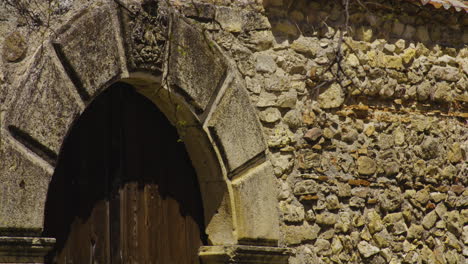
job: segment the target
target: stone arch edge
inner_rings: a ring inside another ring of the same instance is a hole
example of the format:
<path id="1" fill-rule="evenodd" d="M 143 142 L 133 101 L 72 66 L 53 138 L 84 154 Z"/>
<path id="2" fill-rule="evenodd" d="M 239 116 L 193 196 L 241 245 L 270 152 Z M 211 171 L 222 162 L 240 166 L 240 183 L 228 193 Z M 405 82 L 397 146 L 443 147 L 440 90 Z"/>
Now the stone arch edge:
<path id="1" fill-rule="evenodd" d="M 272 217 L 278 219 L 276 208 L 276 191 L 269 162 L 264 158 L 265 146 L 258 119 L 254 111 L 245 111 L 251 106 L 241 78 L 229 64 L 226 75 L 218 88 L 214 90 L 206 105 L 206 110 L 199 115 L 196 108 L 202 106 L 203 102 L 194 105 L 194 101 L 187 103 L 188 88 L 183 86 L 185 82 L 164 75 L 167 71 L 162 71 L 162 78 L 167 78 L 179 89 L 187 89 L 174 97 L 196 117 L 192 121 L 196 122 L 206 142 L 215 154 L 214 160 L 218 162 L 226 189 L 227 194 L 226 215 L 218 222 L 232 221 L 234 236 L 216 244 L 218 248 L 207 247 L 202 250 L 201 257 L 206 259 L 207 263 L 221 263 L 214 255 L 232 254 L 240 256 L 257 254 L 257 261 L 261 247 L 249 251 L 249 246 L 235 246 L 228 250 L 225 246 L 239 244 L 275 245 L 278 238 L 278 224 L 267 225 L 266 221 L 270 221 Z M 62 106 L 73 105 L 69 112 L 68 124 L 53 124 L 61 127 L 62 138 L 58 137 L 60 144 L 41 141 L 39 133 L 34 134 L 35 130 L 34 126 L 19 129 L 29 135 L 47 149 L 59 153 L 61 143 L 73 121 L 84 110 L 84 106 L 91 98 L 117 80 L 121 80 L 135 85 L 135 79 L 147 84 L 156 76 L 144 76 L 128 66 L 129 46 L 119 40 L 125 40 L 124 32 L 112 31 L 116 40 L 112 47 L 118 56 L 114 57 L 105 51 L 103 57 L 113 62 L 118 67 L 109 69 L 101 75 L 106 77 L 102 79 L 94 78 L 87 71 L 79 71 L 83 65 L 72 65 L 74 59 L 84 59 L 79 56 L 74 58 L 66 53 L 73 53 L 74 47 L 66 47 L 60 44 L 73 42 L 72 38 L 66 35 L 75 25 L 66 24 L 63 34 L 44 46 L 51 53 L 46 55 L 53 70 L 47 70 L 45 74 L 49 76 L 57 76 L 66 92 L 54 90 L 44 97 L 60 98 Z M 12 137 L 11 132 L 3 129 L 2 133 L 6 134 L 7 141 L 15 142 L 13 150 L 19 153 L 19 157 L 32 164 L 30 170 L 32 175 L 40 173 L 38 177 L 42 183 L 50 181 L 51 172 L 44 158 L 24 142 L 29 140 Z M 57 85 L 42 83 L 42 71 L 37 73 L 32 68 L 18 87 L 25 86 L 16 96 L 16 107 L 24 96 L 20 93 L 27 94 L 36 90 L 44 90 L 51 89 Z M 71 23 L 79 23 L 88 18 L 102 17 L 103 12 L 110 12 L 109 16 L 113 23 L 121 21 L 115 12 L 115 6 L 111 4 L 90 12 L 84 11 Z M 230 137 L 240 135 L 231 135 L 232 131 L 242 134 L 253 127 L 253 131 L 261 131 L 252 137 L 261 143 L 253 151 L 248 149 L 252 144 L 243 146 L 241 141 L 231 145 Z M 253 126 L 242 129 L 229 127 L 227 123 L 240 114 Z M 22 121 L 18 116 L 9 117 L 7 113 L 3 128 L 16 125 Z M 276 252 L 276 259 L 285 259 L 288 250 L 278 248 L 267 252 Z M 171 62 L 171 58 L 167 58 L 168 63 L 162 66 L 177 68 L 177 58 Z M 50 240 L 33 240 L 42 242 L 46 251 L 50 246 Z M 105 69 L 105 64 L 92 67 L 93 71 Z M 236 157 L 236 152 L 249 153 L 248 157 Z M 260 194 L 258 184 L 270 189 Z M 168 44 L 164 56 L 174 47 Z M 11 243 L 11 239 L 4 243 L 0 241 L 0 250 L 4 244 Z M 93 90 L 93 84 L 98 83 L 99 90 Z M 188 30 L 193 32 L 193 25 L 189 25 Z M 178 69 L 180 74 L 184 74 L 185 69 Z M 33 106 L 37 108 L 37 102 L 31 102 Z M 55 112 L 45 107 L 46 112 Z M 35 58 L 34 64 L 42 58 Z M 222 57 L 226 64 L 230 61 Z M 173 15 L 174 19 L 178 19 L 177 14 Z M 191 100 L 196 100 L 192 95 Z M 220 245 L 224 250 L 219 250 Z M 240 98 L 241 102 L 235 102 Z"/>

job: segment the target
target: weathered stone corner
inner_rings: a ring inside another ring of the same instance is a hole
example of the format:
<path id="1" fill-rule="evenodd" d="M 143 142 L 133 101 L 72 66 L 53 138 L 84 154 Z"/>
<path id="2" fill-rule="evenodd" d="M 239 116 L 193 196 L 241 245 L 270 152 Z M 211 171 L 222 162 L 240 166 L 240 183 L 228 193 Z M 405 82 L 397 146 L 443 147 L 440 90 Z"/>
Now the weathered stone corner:
<path id="1" fill-rule="evenodd" d="M 237 223 L 237 235 L 240 243 L 247 244 L 257 244 L 276 245 L 279 238 L 279 219 L 277 205 L 277 189 L 273 169 L 269 161 L 249 170 L 244 174 L 233 180 L 233 189 L 235 205 L 235 212 Z"/>
<path id="2" fill-rule="evenodd" d="M 0 156 L 2 160 L 0 164 L 0 233 L 12 235 L 32 235 L 36 236 L 42 233 L 44 208 L 48 186 L 51 177 L 50 173 L 17 149 L 11 146 L 10 142 L 2 139 L 0 143 Z"/>
<path id="3" fill-rule="evenodd" d="M 207 125 L 221 152 L 230 173 L 240 168 L 247 163 L 264 152 L 266 148 L 260 124 L 253 108 L 251 104 L 247 93 L 243 85 L 243 81 L 234 75 L 231 80 L 227 80 L 225 93 L 220 100 L 209 120 L 207 121 Z"/>
<path id="4" fill-rule="evenodd" d="M 227 70 L 227 65 L 222 56 L 214 46 L 214 42 L 207 37 L 203 31 L 189 24 L 180 17 L 176 16 L 172 21 L 172 26 L 169 37 L 170 43 L 168 62 L 169 62 L 167 74 L 171 84 L 180 89 L 182 94 L 188 97 L 188 101 L 199 111 L 203 112 L 214 98 L 219 88 L 223 83 Z"/>

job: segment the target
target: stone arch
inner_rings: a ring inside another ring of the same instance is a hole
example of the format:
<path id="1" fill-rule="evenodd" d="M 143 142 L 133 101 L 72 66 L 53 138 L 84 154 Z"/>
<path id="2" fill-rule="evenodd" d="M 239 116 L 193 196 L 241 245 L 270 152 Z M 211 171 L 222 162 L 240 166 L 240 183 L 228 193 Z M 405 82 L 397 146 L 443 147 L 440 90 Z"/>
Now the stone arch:
<path id="1" fill-rule="evenodd" d="M 17 87 L 13 105 L 5 115 L 1 140 L 1 157 L 8 157 L 0 166 L 8 190 L 3 190 L 3 203 L 0 213 L 5 219 L 0 225 L 1 232 L 18 236 L 39 236 L 42 230 L 44 207 L 48 186 L 63 140 L 72 124 L 93 98 L 117 80 L 128 83 L 154 102 L 178 130 L 184 141 L 198 176 L 205 210 L 205 221 L 211 246 L 202 250 L 200 255 L 208 261 L 224 261 L 222 256 L 233 256 L 234 251 L 256 261 L 263 258 L 260 249 L 240 245 L 275 246 L 279 237 L 275 182 L 270 162 L 265 157 L 266 146 L 258 119 L 251 104 L 242 79 L 230 61 L 202 30 L 174 12 L 170 7 L 126 7 L 112 3 L 95 3 L 86 7 L 57 31 L 55 36 L 43 44 L 35 53 L 28 70 Z M 269 261 L 284 261 L 285 250 L 277 248 L 268 248 Z M 43 240 L 43 245 L 50 246 L 51 240 Z"/>

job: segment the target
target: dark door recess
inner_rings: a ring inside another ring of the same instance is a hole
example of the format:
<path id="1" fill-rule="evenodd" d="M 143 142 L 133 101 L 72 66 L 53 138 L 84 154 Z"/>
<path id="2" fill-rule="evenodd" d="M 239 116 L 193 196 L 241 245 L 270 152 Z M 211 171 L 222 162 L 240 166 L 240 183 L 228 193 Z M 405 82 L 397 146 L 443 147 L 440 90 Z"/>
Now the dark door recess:
<path id="1" fill-rule="evenodd" d="M 195 173 L 182 143 L 178 143 L 177 133 L 162 113 L 148 100 L 126 84 L 117 83 L 97 97 L 73 126 L 63 146 L 49 190 L 46 207 L 44 236 L 57 237 L 57 248 L 48 256 L 48 263 L 79 264 L 132 263 L 151 264 L 189 264 L 198 263 L 198 248 L 206 242 L 203 221 L 203 212 L 199 189 Z"/>

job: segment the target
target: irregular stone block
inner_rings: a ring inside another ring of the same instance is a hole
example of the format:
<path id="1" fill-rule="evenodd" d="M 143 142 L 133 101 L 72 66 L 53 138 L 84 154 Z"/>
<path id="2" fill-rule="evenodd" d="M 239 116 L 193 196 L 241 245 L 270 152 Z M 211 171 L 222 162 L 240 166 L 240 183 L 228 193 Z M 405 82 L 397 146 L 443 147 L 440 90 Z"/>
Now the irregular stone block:
<path id="1" fill-rule="evenodd" d="M 188 17 L 197 17 L 201 19 L 211 20 L 215 20 L 222 29 L 229 32 L 236 32 L 262 30 L 268 29 L 271 27 L 267 18 L 258 12 L 223 6 L 218 6 L 211 4 L 195 3 L 189 7 L 185 6 L 183 14 Z"/>
<path id="2" fill-rule="evenodd" d="M 278 240 L 279 234 L 279 220 L 277 205 L 277 189 L 272 167 L 270 163 L 266 162 L 253 169 L 246 174 L 233 181 L 233 191 L 236 208 L 237 225 L 237 232 L 239 241 L 246 243 L 254 242 L 271 244 Z"/>
<path id="3" fill-rule="evenodd" d="M 320 138 L 322 135 L 322 131 L 319 127 L 315 127 L 311 129 L 310 129 L 305 133 L 304 138 L 305 139 L 309 142 L 313 142 Z"/>
<path id="4" fill-rule="evenodd" d="M 32 234 L 38 234 L 42 231 L 45 200 L 51 175 L 42 168 L 38 166 L 8 144 L 5 140 L 0 141 L 0 158 L 1 156 L 0 169 L 0 232 L 12 233 L 16 232 Z"/>
<path id="5" fill-rule="evenodd" d="M 222 27 L 225 30 L 229 32 L 235 32 L 240 33 L 243 29 L 243 21 L 240 10 L 236 10 L 228 7 L 218 7 L 215 13 L 216 19 Z"/>
<path id="6" fill-rule="evenodd" d="M 379 248 L 372 245 L 365 241 L 360 241 L 357 246 L 359 251 L 363 257 L 367 258 L 378 253 L 380 250 Z"/>
<path id="7" fill-rule="evenodd" d="M 441 66 L 433 66 L 430 71 L 429 70 L 428 76 L 435 78 L 438 80 L 443 80 L 451 82 L 455 82 L 459 80 L 461 77 L 461 75 L 458 69 L 454 67 L 448 66 L 445 67 Z"/>
<path id="8" fill-rule="evenodd" d="M 332 85 L 319 95 L 317 99 L 321 108 L 327 109 L 340 107 L 343 104 L 344 100 L 344 94 L 341 88 L 338 84 L 332 84 Z"/>
<path id="9" fill-rule="evenodd" d="M 359 174 L 364 175 L 371 175 L 376 172 L 377 166 L 374 160 L 368 157 L 364 156 L 360 157 L 359 158 L 357 161 L 358 170 Z"/>
<path id="10" fill-rule="evenodd" d="M 323 213 L 319 214 L 316 217 L 316 222 L 320 225 L 333 225 L 337 222 L 338 218 L 337 214 L 326 212 Z"/>
<path id="11" fill-rule="evenodd" d="M 54 63 L 50 56 L 42 54 L 32 69 L 26 80 L 22 83 L 15 102 L 11 108 L 11 112 L 7 114 L 6 122 L 14 136 L 21 137 L 20 141 L 27 140 L 23 144 L 31 143 L 34 145 L 34 141 L 39 144 L 34 146 L 47 156 L 42 158 L 44 158 L 52 163 L 59 153 L 62 142 L 70 125 L 79 114 L 81 109 L 77 101 L 80 98 L 75 98 L 69 93 L 74 89 L 73 85 L 66 75 Z"/>
<path id="12" fill-rule="evenodd" d="M 371 234 L 373 234 L 380 231 L 384 228 L 380 215 L 373 209 L 367 212 L 366 217 L 367 221 L 367 225 Z"/>
<path id="13" fill-rule="evenodd" d="M 279 208 L 281 213 L 282 213 L 284 221 L 290 223 L 299 223 L 303 221 L 305 216 L 304 209 L 302 206 L 298 206 L 287 202 L 281 201 L 279 204 Z"/>
<path id="14" fill-rule="evenodd" d="M 431 212 L 425 215 L 422 221 L 422 226 L 426 229 L 428 230 L 432 228 L 435 224 L 437 220 L 438 219 L 437 214 L 435 211 L 431 211 Z"/>
<path id="15" fill-rule="evenodd" d="M 274 73 L 276 70 L 277 66 L 273 56 L 271 56 L 267 54 L 260 54 L 256 55 L 256 71 L 262 73 Z"/>
<path id="16" fill-rule="evenodd" d="M 266 147 L 259 122 L 255 114 L 255 110 L 250 103 L 247 93 L 241 85 L 241 79 L 234 78 L 227 89 L 215 111 L 208 122 L 208 126 L 213 136 L 218 142 L 219 147 L 226 161 L 228 169 L 232 171 L 238 168 L 264 151 Z"/>
<path id="17" fill-rule="evenodd" d="M 448 160 L 452 163 L 457 163 L 463 160 L 465 155 L 464 156 L 464 152 L 461 147 L 460 143 L 457 142 L 453 144 L 452 145 L 447 153 L 447 160 Z"/>
<path id="18" fill-rule="evenodd" d="M 407 239 L 420 239 L 425 231 L 422 225 L 412 224 L 409 228 L 408 230 Z"/>
<path id="19" fill-rule="evenodd" d="M 3 56 L 7 62 L 16 62 L 21 60 L 25 56 L 27 49 L 27 44 L 23 37 L 19 32 L 15 31 L 6 37 L 3 44 Z"/>
<path id="20" fill-rule="evenodd" d="M 320 187 L 318 183 L 316 181 L 312 180 L 303 180 L 305 181 L 300 181 L 297 183 L 296 184 L 293 191 L 295 195 L 301 195 L 314 194 L 318 192 Z"/>
<path id="21" fill-rule="evenodd" d="M 453 101 L 453 93 L 452 88 L 453 89 L 450 85 L 450 84 L 444 81 L 440 81 L 442 82 L 437 82 L 434 89 L 436 89 L 435 90 L 433 94 L 433 99 L 434 101 L 443 102 L 449 102 Z"/>
<path id="22" fill-rule="evenodd" d="M 383 63 L 384 64 L 380 66 L 383 68 L 400 69 L 403 69 L 403 61 L 401 57 L 397 56 L 386 55 L 382 58 L 384 59 Z"/>
<path id="23" fill-rule="evenodd" d="M 307 56 L 315 57 L 321 48 L 319 45 L 319 41 L 317 38 L 307 37 L 300 36 L 300 37 L 295 40 L 291 45 L 291 48 L 295 51 L 299 53 L 305 54 Z"/>
<path id="24" fill-rule="evenodd" d="M 324 239 L 318 238 L 320 239 L 317 239 L 314 245 L 314 248 L 319 255 L 322 255 L 327 256 L 331 254 L 331 245 L 329 241 Z"/>
<path id="25" fill-rule="evenodd" d="M 388 212 L 394 211 L 401 207 L 401 202 L 402 204 L 403 198 L 401 192 L 399 188 L 388 188 L 387 190 L 386 188 L 380 196 L 379 194 L 380 208 Z"/>
<path id="26" fill-rule="evenodd" d="M 280 119 L 281 118 L 281 114 L 279 110 L 276 108 L 270 107 L 260 113 L 259 116 L 261 120 L 262 121 L 266 123 L 274 123 Z"/>
<path id="27" fill-rule="evenodd" d="M 92 9 L 81 16 L 72 26 L 56 39 L 55 47 L 58 55 L 75 85 L 80 89 L 80 93 L 83 99 L 87 100 L 93 97 L 104 86 L 121 73 L 121 66 L 115 32 L 115 27 L 112 21 L 112 16 L 110 12 L 107 8 L 101 8 L 97 9 Z"/>
<path id="28" fill-rule="evenodd" d="M 214 42 L 206 37 L 203 32 L 199 31 L 182 20 L 176 18 L 173 22 L 172 32 L 170 37 L 171 41 L 169 64 L 169 76 L 170 82 L 180 88 L 189 98 L 192 104 L 199 110 L 204 111 L 209 103 L 214 93 L 224 80 L 227 66 L 222 59 L 222 55 L 216 50 Z"/>

